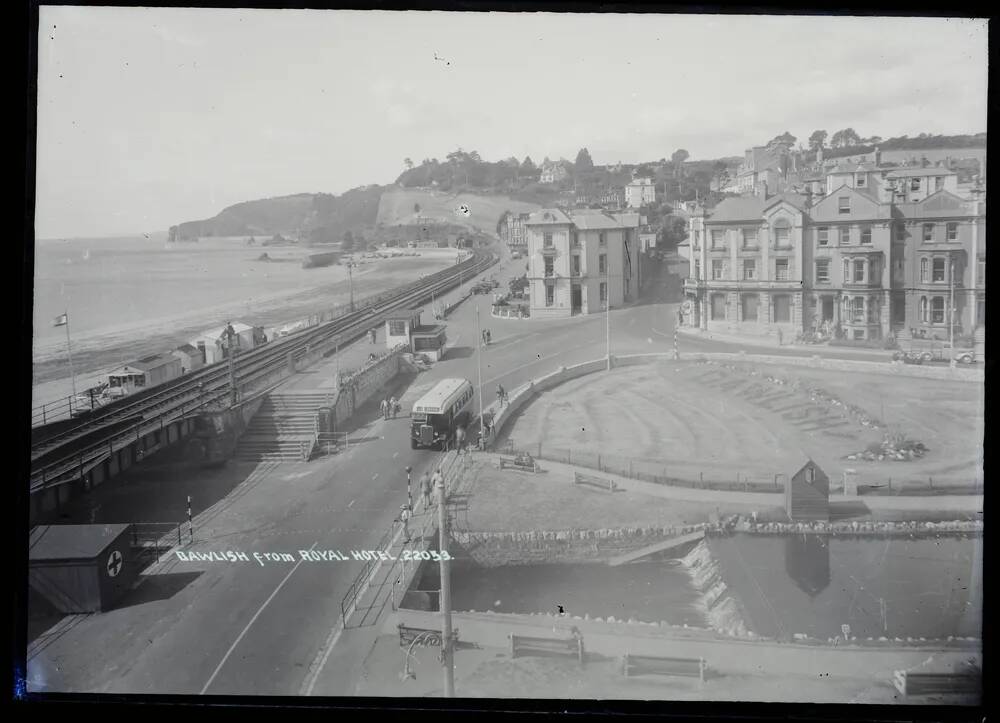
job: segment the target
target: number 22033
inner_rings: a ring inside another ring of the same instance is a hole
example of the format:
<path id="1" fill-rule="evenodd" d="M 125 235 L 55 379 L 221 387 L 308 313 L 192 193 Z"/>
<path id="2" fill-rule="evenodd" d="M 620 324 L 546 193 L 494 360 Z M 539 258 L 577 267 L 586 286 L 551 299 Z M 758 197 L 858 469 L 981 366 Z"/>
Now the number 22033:
<path id="1" fill-rule="evenodd" d="M 423 560 L 446 561 L 454 559 L 447 551 L 440 552 L 435 551 L 403 550 L 402 560 L 406 561 L 416 561 Z"/>

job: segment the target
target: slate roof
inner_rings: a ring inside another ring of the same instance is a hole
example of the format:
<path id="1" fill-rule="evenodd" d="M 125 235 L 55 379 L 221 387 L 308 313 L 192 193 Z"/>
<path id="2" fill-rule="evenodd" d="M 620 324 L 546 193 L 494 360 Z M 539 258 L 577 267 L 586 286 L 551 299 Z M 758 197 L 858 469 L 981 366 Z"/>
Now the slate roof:
<path id="1" fill-rule="evenodd" d="M 945 167 L 917 167 L 913 168 L 896 168 L 888 173 L 886 177 L 893 178 L 924 176 L 934 176 L 955 175 L 955 172 Z"/>
<path id="2" fill-rule="evenodd" d="M 573 224 L 580 230 L 619 229 L 625 225 L 620 220 L 604 213 L 590 213 L 582 212 L 572 214 L 571 219 Z"/>
<path id="3" fill-rule="evenodd" d="M 53 525 L 37 526 L 31 530 L 29 544 L 29 560 L 92 559 L 101 554 L 113 540 L 130 526 L 126 524 L 87 524 L 85 525 Z"/>
<path id="4" fill-rule="evenodd" d="M 559 209 L 542 209 L 531 214 L 525 222 L 526 225 L 564 224 L 568 224 L 572 222 L 568 215 L 563 211 Z"/>

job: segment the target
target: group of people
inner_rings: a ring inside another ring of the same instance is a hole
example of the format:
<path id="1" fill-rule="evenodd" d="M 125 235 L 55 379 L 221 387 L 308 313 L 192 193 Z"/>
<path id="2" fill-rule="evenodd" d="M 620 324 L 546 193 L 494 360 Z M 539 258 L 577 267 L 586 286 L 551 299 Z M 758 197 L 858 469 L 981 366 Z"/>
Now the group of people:
<path id="1" fill-rule="evenodd" d="M 443 477 L 440 467 L 432 476 L 425 470 L 419 482 L 424 508 L 429 510 L 432 500 L 431 496 L 434 488 L 443 488 Z M 399 521 L 403 524 L 404 542 L 408 544 L 411 540 L 409 528 L 409 520 L 412 516 L 413 512 L 409 505 L 405 504 L 400 506 L 400 514 Z"/>
<path id="2" fill-rule="evenodd" d="M 482 332 L 482 337 L 483 347 L 488 346 L 491 342 L 491 333 L 489 329 L 483 329 Z"/>
<path id="3" fill-rule="evenodd" d="M 401 411 L 401 406 L 398 400 L 393 396 L 389 398 L 383 398 L 380 403 L 380 410 L 385 420 L 392 418 L 396 418 L 397 414 Z"/>

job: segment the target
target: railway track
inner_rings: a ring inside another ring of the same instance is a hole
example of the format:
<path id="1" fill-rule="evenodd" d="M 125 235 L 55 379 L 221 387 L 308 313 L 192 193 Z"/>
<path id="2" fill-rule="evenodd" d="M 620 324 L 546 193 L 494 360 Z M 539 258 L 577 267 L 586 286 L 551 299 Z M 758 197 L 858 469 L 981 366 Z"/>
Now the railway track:
<path id="1" fill-rule="evenodd" d="M 104 406 L 83 418 L 76 418 L 34 428 L 32 434 L 31 492 L 82 477 L 86 471 L 118 451 L 173 422 L 193 415 L 226 399 L 230 393 L 228 362 L 220 362 Z M 324 324 L 304 330 L 239 355 L 234 362 L 237 388 L 267 387 L 261 382 L 287 366 L 289 357 L 295 362 L 337 344 L 346 345 L 361 337 L 372 327 L 382 322 L 385 313 L 404 305 L 419 305 L 471 279 L 497 262 L 496 254 L 476 250 L 472 258 L 371 299 L 361 308 Z"/>

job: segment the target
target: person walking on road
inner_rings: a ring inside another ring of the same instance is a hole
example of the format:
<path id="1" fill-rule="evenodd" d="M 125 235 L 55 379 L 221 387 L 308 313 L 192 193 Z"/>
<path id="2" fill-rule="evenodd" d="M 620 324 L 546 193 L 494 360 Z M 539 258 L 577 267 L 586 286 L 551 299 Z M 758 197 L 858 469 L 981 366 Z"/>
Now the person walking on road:
<path id="1" fill-rule="evenodd" d="M 395 397 L 393 395 L 389 401 L 389 406 L 392 417 L 394 419 L 396 418 L 398 407 L 398 403 Z"/>
<path id="2" fill-rule="evenodd" d="M 425 470 L 420 480 L 420 484 L 423 502 L 425 509 L 430 507 L 431 501 L 431 491 L 432 489 L 431 478 L 427 471 Z"/>
<path id="3" fill-rule="evenodd" d="M 406 504 L 401 505 L 400 519 L 403 525 L 404 543 L 409 543 L 411 539 L 410 533 L 408 525 L 411 513 Z"/>
<path id="4" fill-rule="evenodd" d="M 489 329 L 487 329 L 486 332 L 486 341 L 487 347 L 491 342 L 491 333 Z"/>
<path id="5" fill-rule="evenodd" d="M 384 398 L 380 403 L 380 411 L 384 419 L 388 419 L 387 409 L 388 405 L 388 401 Z"/>
<path id="6" fill-rule="evenodd" d="M 463 454 L 465 447 L 465 429 L 462 427 L 458 427 L 456 430 L 456 448 L 459 454 Z"/>
<path id="7" fill-rule="evenodd" d="M 443 476 L 439 467 L 431 478 L 431 482 L 434 488 L 443 487 Z"/>
<path id="8" fill-rule="evenodd" d="M 506 392 L 502 386 L 502 385 L 498 384 L 497 390 L 497 394 L 498 402 L 501 407 L 503 406 L 506 400 Z"/>

